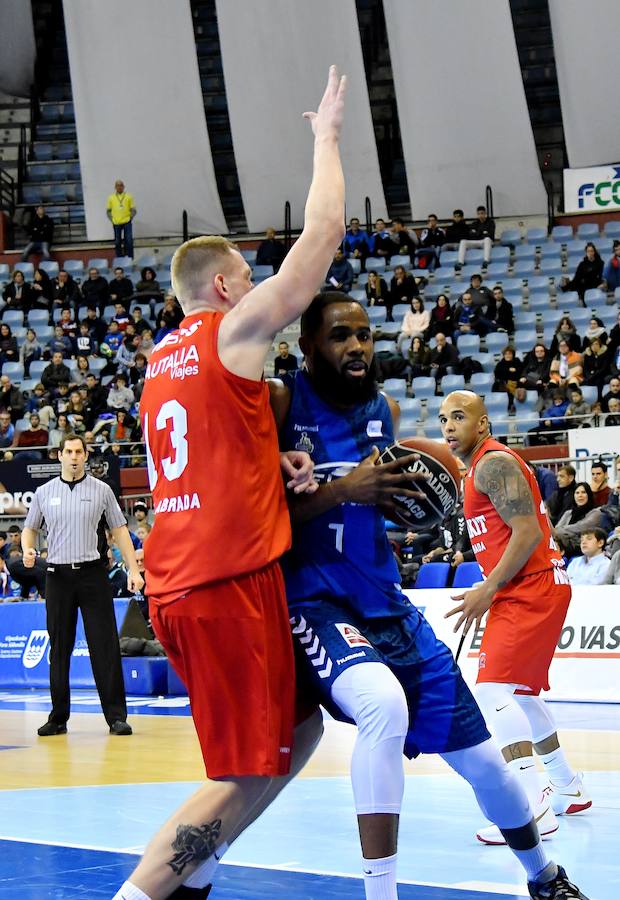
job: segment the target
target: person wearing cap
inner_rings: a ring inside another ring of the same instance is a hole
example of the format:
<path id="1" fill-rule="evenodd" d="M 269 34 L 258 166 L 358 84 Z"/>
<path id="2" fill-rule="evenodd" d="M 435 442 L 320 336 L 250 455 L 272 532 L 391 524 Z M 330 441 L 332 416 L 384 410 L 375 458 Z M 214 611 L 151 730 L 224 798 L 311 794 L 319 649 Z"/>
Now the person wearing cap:
<path id="1" fill-rule="evenodd" d="M 150 508 L 144 499 L 137 499 L 133 505 L 133 513 L 128 520 L 129 531 L 135 533 L 137 528 L 143 525 L 150 525 L 152 524 L 149 517 Z"/>
<path id="2" fill-rule="evenodd" d="M 37 535 L 42 523 L 46 522 L 48 548 L 45 592 L 47 615 L 47 628 L 50 639 L 50 687 L 52 708 L 47 722 L 37 730 L 40 737 L 65 734 L 70 713 L 69 666 L 75 642 L 78 609 L 81 612 L 94 676 L 103 712 L 112 735 L 129 735 L 133 732 L 126 720 L 127 710 L 118 636 L 111 590 L 107 572 L 98 547 L 98 525 L 104 516 L 128 570 L 128 590 L 133 593 L 141 589 L 144 582 L 139 570 L 125 518 L 110 487 L 100 480 L 86 474 L 87 448 L 83 437 L 69 433 L 62 440 L 60 446 L 61 474 L 42 485 L 35 491 L 21 537 L 24 565 L 29 569 L 35 567 Z"/>

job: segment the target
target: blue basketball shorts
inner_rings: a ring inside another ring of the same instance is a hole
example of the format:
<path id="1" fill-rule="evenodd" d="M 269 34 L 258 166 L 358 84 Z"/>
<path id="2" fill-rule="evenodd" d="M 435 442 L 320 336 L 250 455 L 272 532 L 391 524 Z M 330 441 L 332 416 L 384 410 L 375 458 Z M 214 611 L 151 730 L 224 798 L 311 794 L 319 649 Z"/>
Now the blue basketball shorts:
<path id="1" fill-rule="evenodd" d="M 325 601 L 318 604 L 296 606 L 289 611 L 296 652 L 298 689 L 319 703 L 338 721 L 352 722 L 332 700 L 331 688 L 340 673 L 350 666 L 379 661 L 388 666 L 403 687 L 409 708 L 409 729 L 404 748 L 405 755 L 412 759 L 420 753 L 445 753 L 477 745 L 490 737 L 483 716 L 447 646 L 437 639 L 430 625 L 414 606 L 404 618 L 361 619 L 354 613 Z"/>

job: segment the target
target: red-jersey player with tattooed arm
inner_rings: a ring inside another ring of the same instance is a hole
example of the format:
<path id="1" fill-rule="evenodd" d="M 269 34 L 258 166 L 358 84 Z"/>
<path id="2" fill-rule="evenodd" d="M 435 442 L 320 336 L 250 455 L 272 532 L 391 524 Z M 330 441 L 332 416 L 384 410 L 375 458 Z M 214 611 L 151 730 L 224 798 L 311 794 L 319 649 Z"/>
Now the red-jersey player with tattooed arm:
<path id="1" fill-rule="evenodd" d="M 233 244 L 221 237 L 201 237 L 186 242 L 176 251 L 171 264 L 172 282 L 185 316 L 179 327 L 160 342 L 150 357 L 140 408 L 156 517 L 145 551 L 151 619 L 157 635 L 186 686 L 208 776 L 207 783 L 178 809 L 152 840 L 139 864 L 114 900 L 201 900 L 209 893 L 211 876 L 226 847 L 268 803 L 309 756 L 322 732 L 319 712 L 305 717 L 292 736 L 295 716 L 295 679 L 292 640 L 279 558 L 290 545 L 290 525 L 280 470 L 278 440 L 262 370 L 275 335 L 301 315 L 320 286 L 344 232 L 344 182 L 338 145 L 344 107 L 345 82 L 333 66 L 318 111 L 307 113 L 314 135 L 314 166 L 302 233 L 276 275 L 253 288 L 251 268 Z"/>
<path id="2" fill-rule="evenodd" d="M 440 408 L 439 419 L 444 437 L 452 452 L 466 464 L 469 470 L 465 479 L 464 510 L 472 546 L 486 580 L 452 599 L 460 604 L 446 616 L 458 616 L 455 631 L 463 625 L 466 631 L 489 613 L 480 649 L 476 697 L 510 767 L 520 776 L 543 838 L 559 828 L 555 814 L 574 814 L 591 806 L 579 776 L 572 771 L 559 744 L 556 727 L 539 691 L 549 689 L 548 672 L 572 595 L 560 553 L 554 541 L 535 477 L 522 458 L 490 436 L 488 415 L 482 399 L 470 391 L 458 391 L 447 395 Z M 494 826 L 479 830 L 477 839 L 490 844 L 506 844 L 502 834 Z M 532 751 L 539 754 L 551 786 L 541 791 Z"/>

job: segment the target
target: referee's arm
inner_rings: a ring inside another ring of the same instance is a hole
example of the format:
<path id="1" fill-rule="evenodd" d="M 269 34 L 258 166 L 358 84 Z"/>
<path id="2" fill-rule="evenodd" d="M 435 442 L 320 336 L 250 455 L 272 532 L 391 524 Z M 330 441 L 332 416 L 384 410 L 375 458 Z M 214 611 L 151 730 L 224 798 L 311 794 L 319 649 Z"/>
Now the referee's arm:
<path id="1" fill-rule="evenodd" d="M 35 491 L 32 501 L 21 536 L 21 542 L 23 554 L 23 562 L 25 567 L 29 568 L 34 567 L 36 558 L 36 547 L 38 531 L 42 523 L 43 518 L 39 500 L 38 493 Z"/>

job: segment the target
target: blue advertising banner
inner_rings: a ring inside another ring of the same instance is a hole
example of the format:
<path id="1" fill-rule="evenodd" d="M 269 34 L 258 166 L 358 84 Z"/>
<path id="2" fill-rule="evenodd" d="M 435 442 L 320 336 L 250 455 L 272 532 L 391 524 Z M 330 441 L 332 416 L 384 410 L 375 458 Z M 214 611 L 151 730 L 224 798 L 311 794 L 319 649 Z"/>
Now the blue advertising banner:
<path id="1" fill-rule="evenodd" d="M 25 515 L 32 502 L 34 491 L 42 484 L 60 474 L 60 464 L 48 461 L 30 461 L 18 457 L 10 462 L 3 462 L 0 472 L 0 513 L 6 514 Z M 120 468 L 118 459 L 113 456 L 101 456 L 101 465 L 100 475 L 112 488 L 118 497 L 120 494 Z"/>
<path id="2" fill-rule="evenodd" d="M 46 627 L 46 615 L 45 604 L 41 602 L 19 602 L 0 605 L 0 688 L 49 688 L 49 637 Z M 95 688 L 81 614 L 79 613 L 75 646 L 72 654 L 70 683 L 73 688 Z M 126 599 L 114 600 L 117 629 L 121 629 L 130 601 Z"/>

